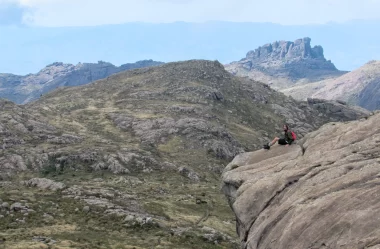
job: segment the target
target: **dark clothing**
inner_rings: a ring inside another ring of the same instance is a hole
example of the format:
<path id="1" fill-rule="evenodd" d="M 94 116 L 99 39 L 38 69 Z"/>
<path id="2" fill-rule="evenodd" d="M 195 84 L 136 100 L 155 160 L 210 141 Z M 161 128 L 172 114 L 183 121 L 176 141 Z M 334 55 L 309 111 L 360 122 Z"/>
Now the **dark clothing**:
<path id="1" fill-rule="evenodd" d="M 278 141 L 278 144 L 281 145 L 287 145 L 288 144 L 284 138 L 280 138 Z"/>
<path id="2" fill-rule="evenodd" d="M 283 145 L 292 144 L 294 142 L 291 131 L 287 130 L 289 131 L 285 131 L 284 134 L 284 138 L 280 138 L 278 142 L 278 144 Z"/>
<path id="3" fill-rule="evenodd" d="M 293 139 L 292 132 L 288 130 L 288 131 L 285 132 L 285 139 L 287 143 L 291 144 L 294 140 Z"/>

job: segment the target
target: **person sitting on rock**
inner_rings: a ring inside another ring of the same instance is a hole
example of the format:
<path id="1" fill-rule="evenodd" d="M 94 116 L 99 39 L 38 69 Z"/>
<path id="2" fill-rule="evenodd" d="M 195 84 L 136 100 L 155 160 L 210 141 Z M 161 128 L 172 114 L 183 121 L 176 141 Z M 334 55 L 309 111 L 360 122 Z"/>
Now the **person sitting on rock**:
<path id="1" fill-rule="evenodd" d="M 278 142 L 279 145 L 283 145 L 288 146 L 292 144 L 295 141 L 296 137 L 295 133 L 290 130 L 289 129 L 288 125 L 285 124 L 283 127 L 284 133 L 284 137 L 282 138 L 275 137 L 272 142 L 269 143 L 264 145 L 263 148 L 269 150 L 271 146 Z"/>

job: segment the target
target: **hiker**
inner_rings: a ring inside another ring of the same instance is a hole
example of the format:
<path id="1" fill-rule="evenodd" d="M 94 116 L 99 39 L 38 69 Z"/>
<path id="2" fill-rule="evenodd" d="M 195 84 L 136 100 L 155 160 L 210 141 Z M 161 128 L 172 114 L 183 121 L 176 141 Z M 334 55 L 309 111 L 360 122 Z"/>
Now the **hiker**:
<path id="1" fill-rule="evenodd" d="M 292 144 L 295 141 L 296 137 L 295 133 L 289 129 L 288 125 L 285 124 L 283 127 L 284 133 L 284 138 L 280 138 L 276 137 L 273 141 L 269 143 L 264 145 L 263 148 L 269 150 L 271 146 L 278 142 L 279 145 L 284 145 L 288 146 Z"/>

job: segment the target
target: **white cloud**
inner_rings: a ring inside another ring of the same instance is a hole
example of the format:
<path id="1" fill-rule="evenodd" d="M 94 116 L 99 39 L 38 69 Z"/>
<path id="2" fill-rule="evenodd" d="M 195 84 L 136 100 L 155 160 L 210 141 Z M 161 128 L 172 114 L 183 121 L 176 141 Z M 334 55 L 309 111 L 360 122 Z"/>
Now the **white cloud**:
<path id="1" fill-rule="evenodd" d="M 285 24 L 297 24 L 326 23 L 331 21 L 342 22 L 354 19 L 380 19 L 380 0 L 305 0 L 275 0 L 269 1 L 239 0 L 125 0 L 5 0 L 0 0 L 0 3 L 13 1 L 31 9 L 24 17 L 24 21 L 34 25 L 49 26 L 69 26 L 90 25 L 111 24 L 140 21 L 145 22 L 172 22 L 176 21 L 199 22 L 214 20 L 234 21 L 271 22 Z"/>

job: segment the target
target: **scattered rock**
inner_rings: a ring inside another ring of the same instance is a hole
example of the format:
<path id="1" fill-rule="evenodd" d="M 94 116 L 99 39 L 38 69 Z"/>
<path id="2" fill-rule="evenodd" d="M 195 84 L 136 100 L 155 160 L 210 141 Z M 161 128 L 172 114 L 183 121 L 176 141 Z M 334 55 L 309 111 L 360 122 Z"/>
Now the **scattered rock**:
<path id="1" fill-rule="evenodd" d="M 0 157 L 0 165 L 2 165 L 2 173 L 9 171 L 12 172 L 17 172 L 26 171 L 27 169 L 27 167 L 25 163 L 23 158 L 19 155 L 11 154 L 12 155 L 7 155 L 3 157 Z M 1 180 L 1 176 L 0 174 L 0 178 Z"/>
<path id="2" fill-rule="evenodd" d="M 153 218 L 149 217 L 145 218 L 145 224 L 153 224 Z"/>
<path id="3" fill-rule="evenodd" d="M 10 209 L 10 206 L 8 202 L 3 202 L 5 203 L 1 203 L 3 204 L 1 205 L 3 209 Z"/>
<path id="4" fill-rule="evenodd" d="M 84 206 L 82 211 L 85 213 L 89 213 L 90 211 L 90 207 L 89 206 L 85 206 L 85 208 Z"/>
<path id="5" fill-rule="evenodd" d="M 136 219 L 135 219 L 138 224 L 143 224 L 144 220 L 142 217 L 136 217 Z"/>
<path id="6" fill-rule="evenodd" d="M 53 144 L 74 144 L 82 142 L 83 139 L 81 137 L 73 135 L 68 134 L 64 134 L 61 136 L 52 136 L 46 140 L 49 142 Z"/>
<path id="7" fill-rule="evenodd" d="M 134 185 L 138 185 L 143 183 L 139 178 L 131 176 L 123 177 L 125 176 L 121 176 L 119 177 L 114 179 L 112 182 L 118 184 L 128 184 L 134 186 Z"/>
<path id="8" fill-rule="evenodd" d="M 17 219 L 15 220 L 19 223 L 25 224 L 26 223 L 25 218 L 23 219 Z"/>
<path id="9" fill-rule="evenodd" d="M 201 230 L 206 233 L 201 237 L 206 240 L 213 243 L 217 244 L 223 241 L 231 240 L 232 239 L 231 237 L 221 233 L 212 228 L 204 226 Z"/>
<path id="10" fill-rule="evenodd" d="M 17 212 L 17 211 L 21 211 L 24 207 L 21 203 L 17 202 L 15 203 L 10 206 L 10 210 Z"/>
<path id="11" fill-rule="evenodd" d="M 192 170 L 188 168 L 184 167 L 180 167 L 178 170 L 179 173 L 183 176 L 189 179 L 194 182 L 199 182 L 200 180 L 200 179 L 199 175 Z"/>
<path id="12" fill-rule="evenodd" d="M 124 220 L 124 222 L 130 222 L 135 220 L 135 217 L 131 215 L 127 215 Z"/>
<path id="13" fill-rule="evenodd" d="M 44 213 L 43 217 L 45 222 L 50 222 L 54 220 L 54 217 L 51 215 Z"/>
<path id="14" fill-rule="evenodd" d="M 40 236 L 35 236 L 34 238 L 33 236 L 33 241 L 40 242 L 50 245 L 52 245 L 58 242 L 52 239 L 52 238 Z"/>
<path id="15" fill-rule="evenodd" d="M 60 182 L 56 182 L 52 180 L 44 178 L 34 178 L 27 181 L 21 183 L 29 187 L 35 187 L 46 190 L 50 190 L 55 191 L 64 189 L 66 186 L 65 184 Z"/>

